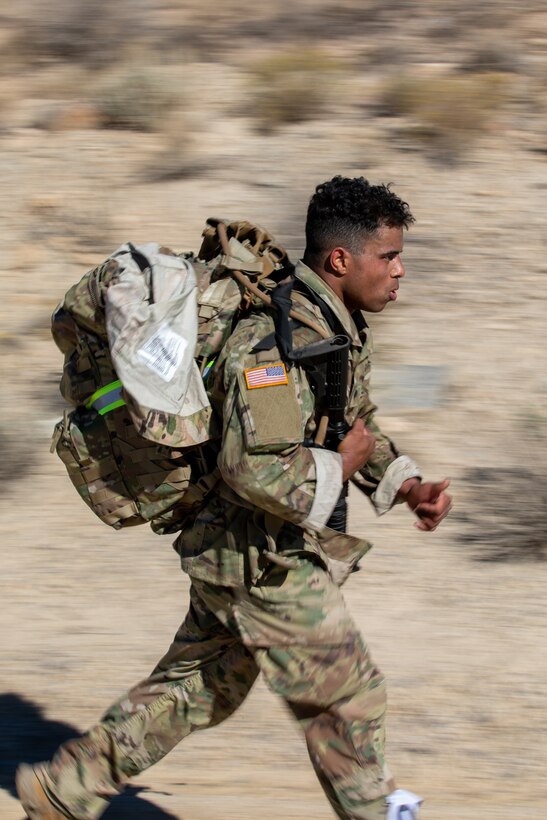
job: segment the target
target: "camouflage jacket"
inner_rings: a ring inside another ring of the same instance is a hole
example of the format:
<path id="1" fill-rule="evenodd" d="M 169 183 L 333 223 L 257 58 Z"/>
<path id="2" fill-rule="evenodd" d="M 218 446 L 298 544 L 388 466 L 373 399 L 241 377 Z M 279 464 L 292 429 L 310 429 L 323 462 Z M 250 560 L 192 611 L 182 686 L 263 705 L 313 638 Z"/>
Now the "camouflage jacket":
<path id="1" fill-rule="evenodd" d="M 307 446 L 303 442 L 313 440 L 319 420 L 319 408 L 304 366 L 285 367 L 277 348 L 253 353 L 255 345 L 274 331 L 271 312 L 263 309 L 240 321 L 217 362 L 210 397 L 214 410 L 222 419 L 222 442 L 218 462 L 222 479 L 193 524 L 182 531 L 175 545 L 181 556 L 183 568 L 193 576 L 214 583 L 233 585 L 256 578 L 270 561 L 283 564 L 302 552 L 314 552 L 341 582 L 371 545 L 366 541 L 328 529 L 326 524 L 342 489 L 342 459 L 336 452 Z M 354 478 L 381 514 L 393 505 L 398 488 L 406 478 L 420 473 L 410 459 L 399 454 L 392 441 L 382 433 L 374 419 L 375 407 L 369 396 L 370 352 L 369 330 L 359 331 L 347 309 L 324 281 L 300 261 L 295 275 L 326 302 L 350 340 L 350 372 L 346 420 L 349 426 L 360 416 L 377 440 L 372 458 Z M 292 299 L 295 308 L 332 333 L 319 308 L 295 287 Z M 298 323 L 293 330 L 293 349 L 318 340 L 318 332 Z"/>

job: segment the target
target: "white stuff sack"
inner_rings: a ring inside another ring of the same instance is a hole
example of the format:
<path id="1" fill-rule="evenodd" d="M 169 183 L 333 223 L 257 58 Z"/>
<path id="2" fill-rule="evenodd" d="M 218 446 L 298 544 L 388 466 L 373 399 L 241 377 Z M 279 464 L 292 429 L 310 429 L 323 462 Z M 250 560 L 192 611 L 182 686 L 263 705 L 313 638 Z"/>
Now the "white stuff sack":
<path id="1" fill-rule="evenodd" d="M 112 255 L 121 267 L 116 279 L 108 288 L 105 297 L 105 322 L 113 365 L 124 388 L 137 403 L 145 407 L 183 417 L 187 417 L 210 406 L 194 357 L 196 348 L 198 323 L 196 277 L 191 264 L 180 257 L 162 253 L 159 245 L 155 243 L 133 246 L 126 243 Z M 132 253 L 132 249 L 148 262 L 148 267 L 142 271 Z"/>

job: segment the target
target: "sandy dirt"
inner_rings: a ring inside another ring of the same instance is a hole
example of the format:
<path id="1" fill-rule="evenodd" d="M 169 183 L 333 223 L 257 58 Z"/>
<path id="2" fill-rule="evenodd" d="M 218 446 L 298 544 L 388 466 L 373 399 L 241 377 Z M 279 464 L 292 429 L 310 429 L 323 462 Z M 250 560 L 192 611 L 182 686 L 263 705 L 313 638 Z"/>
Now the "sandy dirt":
<path id="1" fill-rule="evenodd" d="M 145 527 L 119 533 L 109 530 L 82 505 L 57 458 L 48 452 L 51 431 L 64 406 L 56 391 L 62 359 L 49 337 L 49 314 L 68 286 L 124 241 L 158 240 L 179 250 L 197 248 L 203 223 L 209 215 L 249 218 L 270 228 L 295 259 L 301 251 L 306 203 L 316 184 L 338 173 L 388 182 L 409 202 L 418 222 L 409 232 L 405 254 L 407 271 L 398 302 L 372 321 L 375 349 L 373 389 L 383 429 L 434 478 L 451 477 L 455 512 L 434 535 L 418 533 L 404 508 L 379 519 L 357 491 L 351 495 L 351 531 L 371 539 L 376 546 L 346 585 L 346 599 L 389 685 L 388 758 L 400 784 L 424 796 L 423 820 L 524 820 L 541 817 L 547 804 L 547 692 L 546 527 L 547 381 L 545 276 L 547 163 L 537 147 L 537 133 L 504 120 L 480 138 L 459 165 L 442 165 L 392 139 L 391 123 L 379 120 L 365 127 L 355 114 L 288 126 L 272 136 L 256 133 L 250 121 L 222 108 L 202 126 L 195 111 L 195 162 L 202 172 L 167 181 L 151 181 L 147 174 L 163 148 L 156 135 L 80 128 L 56 130 L 35 127 L 44 101 L 28 95 L 15 110 L 11 126 L 0 133 L 0 342 L 2 391 L 0 429 L 1 648 L 0 819 L 22 820 L 12 787 L 16 763 L 47 758 L 61 741 L 90 726 L 114 697 L 147 673 L 166 648 L 186 610 L 188 585 L 167 537 L 157 537 Z M 259 682 L 240 711 L 221 727 L 191 737 L 153 769 L 141 775 L 105 815 L 110 820 L 150 818 L 183 820 L 325 818 L 333 816 L 316 782 L 301 739 L 282 705 Z M 216 71 L 214 89 L 219 98 L 237 97 L 237 70 Z M 212 70 L 202 63 L 195 68 L 194 83 L 206 82 Z"/>

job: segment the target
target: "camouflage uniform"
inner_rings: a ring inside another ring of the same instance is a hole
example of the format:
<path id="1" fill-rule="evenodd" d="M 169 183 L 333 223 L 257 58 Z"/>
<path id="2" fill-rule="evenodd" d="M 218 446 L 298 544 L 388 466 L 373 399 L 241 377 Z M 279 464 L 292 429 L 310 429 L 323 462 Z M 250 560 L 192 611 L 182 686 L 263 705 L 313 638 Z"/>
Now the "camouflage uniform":
<path id="1" fill-rule="evenodd" d="M 340 454 L 303 445 L 303 440 L 312 439 L 317 425 L 316 400 L 303 369 L 296 365 L 288 371 L 286 382 L 249 389 L 245 371 L 281 364 L 277 349 L 252 354 L 255 344 L 273 331 L 271 316 L 263 313 L 240 322 L 219 359 L 211 392 L 213 407 L 223 415 L 224 432 L 219 460 L 221 480 L 194 521 L 181 532 L 175 543 L 183 568 L 192 578 L 190 609 L 171 646 L 150 676 L 123 696 L 85 736 L 62 745 L 51 763 L 39 770 L 39 778 L 52 803 L 70 817 L 96 819 L 127 780 L 159 760 L 190 732 L 220 723 L 241 704 L 260 671 L 272 690 L 282 696 L 304 731 L 312 764 L 338 818 L 376 820 L 387 817 L 384 798 L 393 789 L 384 759 L 385 684 L 349 614 L 339 587 L 371 544 L 325 527 L 342 487 L 342 466 Z M 368 396 L 369 352 L 366 331 L 360 334 L 344 306 L 317 275 L 300 262 L 296 274 L 327 301 L 351 341 L 351 375 L 347 416 L 350 426 L 360 416 L 376 437 L 376 451 L 357 479 L 380 513 L 390 508 L 402 481 L 418 472 L 410 460 L 400 455 L 374 422 L 374 408 Z M 327 327 L 319 310 L 302 293 L 294 292 L 295 307 Z M 303 325 L 294 329 L 294 348 L 317 339 L 316 333 Z"/>

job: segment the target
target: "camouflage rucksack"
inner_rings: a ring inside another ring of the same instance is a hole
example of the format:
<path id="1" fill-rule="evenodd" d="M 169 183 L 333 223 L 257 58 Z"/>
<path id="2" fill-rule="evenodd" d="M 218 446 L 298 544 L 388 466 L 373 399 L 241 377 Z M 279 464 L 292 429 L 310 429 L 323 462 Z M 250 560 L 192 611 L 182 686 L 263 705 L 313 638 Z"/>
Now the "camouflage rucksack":
<path id="1" fill-rule="evenodd" d="M 154 243 L 137 246 L 126 243 L 69 289 L 52 318 L 52 334 L 65 359 L 60 391 L 72 407 L 56 425 L 52 442 L 80 496 L 101 520 L 117 529 L 147 522 L 159 533 L 175 531 L 187 515 L 199 506 L 218 479 L 216 460 L 219 439 L 204 385 L 214 361 L 237 322 L 257 299 L 269 302 L 266 292 L 292 270 L 286 253 L 267 232 L 250 223 L 208 219 L 198 254 L 177 254 Z"/>

